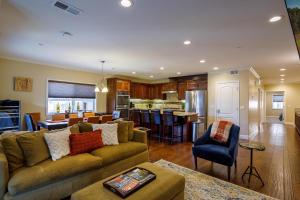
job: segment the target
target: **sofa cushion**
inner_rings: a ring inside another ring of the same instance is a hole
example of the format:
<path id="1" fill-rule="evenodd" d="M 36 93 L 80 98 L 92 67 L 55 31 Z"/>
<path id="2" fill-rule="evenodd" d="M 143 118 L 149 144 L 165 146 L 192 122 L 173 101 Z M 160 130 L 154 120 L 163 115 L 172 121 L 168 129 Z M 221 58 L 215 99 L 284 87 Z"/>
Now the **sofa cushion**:
<path id="1" fill-rule="evenodd" d="M 102 158 L 103 160 L 103 166 L 105 166 L 118 161 L 128 158 L 132 156 L 143 152 L 147 150 L 147 145 L 143 143 L 135 142 L 128 142 L 126 143 L 120 143 L 119 145 L 109 146 L 105 146 L 100 149 L 95 150 L 91 152 L 91 154 Z"/>
<path id="2" fill-rule="evenodd" d="M 134 136 L 133 132 L 134 126 L 134 122 L 132 121 L 128 121 L 128 140 L 131 141 L 132 141 Z"/>
<path id="3" fill-rule="evenodd" d="M 46 143 L 44 139 L 44 132 L 34 132 L 32 133 L 28 133 L 18 136 L 17 139 L 18 143 L 23 151 L 27 167 L 28 166 L 32 166 L 36 164 L 49 158 L 50 154 Z"/>
<path id="4" fill-rule="evenodd" d="M 65 178 L 97 168 L 101 167 L 102 163 L 102 159 L 101 158 L 85 153 L 87 154 L 80 154 L 73 156 L 68 156 L 56 161 L 49 159 L 31 167 L 24 167 L 17 170 L 12 175 L 8 183 L 8 190 L 11 195 L 14 195 L 28 191 L 34 188 L 39 187 L 53 183 L 58 180 L 61 180 Z"/>
<path id="5" fill-rule="evenodd" d="M 17 169 L 24 166 L 25 159 L 24 158 L 23 152 L 21 148 L 17 142 L 17 140 L 16 136 L 12 135 L 12 136 L 5 137 L 1 140 L 4 151 L 8 161 L 9 171 L 12 172 Z"/>
<path id="6" fill-rule="evenodd" d="M 78 122 L 79 129 L 80 133 L 89 132 L 93 131 L 93 127 L 91 123 L 82 122 Z"/>
<path id="7" fill-rule="evenodd" d="M 118 123 L 118 141 L 121 143 L 127 143 L 128 141 L 128 122 L 126 121 L 120 121 L 116 122 Z"/>

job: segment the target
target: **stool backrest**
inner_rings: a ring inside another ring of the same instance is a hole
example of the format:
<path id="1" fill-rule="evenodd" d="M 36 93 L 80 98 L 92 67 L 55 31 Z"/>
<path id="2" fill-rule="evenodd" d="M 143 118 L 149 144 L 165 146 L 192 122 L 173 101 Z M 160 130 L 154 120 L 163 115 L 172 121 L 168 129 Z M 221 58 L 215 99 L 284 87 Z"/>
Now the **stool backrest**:
<path id="1" fill-rule="evenodd" d="M 95 116 L 93 117 L 89 117 L 87 120 L 88 123 L 96 124 L 100 124 L 100 117 L 99 116 Z"/>
<path id="2" fill-rule="evenodd" d="M 95 113 L 93 112 L 85 112 L 84 114 L 84 118 L 94 117 L 95 115 Z"/>
<path id="3" fill-rule="evenodd" d="M 78 113 L 70 113 L 69 116 L 69 118 L 78 118 Z"/>
<path id="4" fill-rule="evenodd" d="M 141 122 L 144 123 L 150 124 L 151 120 L 150 119 L 150 115 L 149 110 L 141 110 Z"/>
<path id="5" fill-rule="evenodd" d="M 52 121 L 58 121 L 65 120 L 65 114 L 56 114 L 52 115 Z"/>
<path id="6" fill-rule="evenodd" d="M 135 110 L 137 109 L 133 110 L 132 111 L 132 117 L 133 117 L 132 121 L 133 121 L 137 124 L 139 125 L 141 121 L 141 114 L 140 110 Z"/>
<path id="7" fill-rule="evenodd" d="M 173 126 L 174 122 L 174 120 L 173 111 L 164 111 L 163 114 L 163 122 L 164 126 Z"/>
<path id="8" fill-rule="evenodd" d="M 113 116 L 111 115 L 102 115 L 101 118 L 101 123 L 105 123 L 109 121 L 112 121 L 113 120 Z"/>
<path id="9" fill-rule="evenodd" d="M 151 118 L 152 122 L 156 125 L 160 125 L 161 123 L 161 117 L 160 110 L 151 110 Z"/>

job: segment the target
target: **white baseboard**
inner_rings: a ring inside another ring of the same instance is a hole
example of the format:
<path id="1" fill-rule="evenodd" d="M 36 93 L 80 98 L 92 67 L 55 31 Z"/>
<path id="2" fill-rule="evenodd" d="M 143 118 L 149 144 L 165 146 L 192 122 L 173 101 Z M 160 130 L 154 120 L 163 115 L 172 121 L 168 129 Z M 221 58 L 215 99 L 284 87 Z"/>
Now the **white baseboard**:
<path id="1" fill-rule="evenodd" d="M 240 137 L 239 138 L 243 140 L 249 140 L 249 135 L 240 135 Z"/>

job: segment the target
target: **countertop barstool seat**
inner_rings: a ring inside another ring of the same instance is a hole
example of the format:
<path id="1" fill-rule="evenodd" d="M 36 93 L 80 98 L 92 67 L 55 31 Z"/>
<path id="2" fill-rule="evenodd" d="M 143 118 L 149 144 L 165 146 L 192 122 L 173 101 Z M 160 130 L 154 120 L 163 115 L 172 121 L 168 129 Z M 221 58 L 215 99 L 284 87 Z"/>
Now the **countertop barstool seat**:
<path id="1" fill-rule="evenodd" d="M 178 138 L 182 139 L 181 140 L 182 143 L 183 141 L 183 126 L 179 122 L 177 118 L 178 117 L 174 117 L 173 112 L 174 111 L 164 111 L 163 114 L 163 139 L 169 140 L 172 145 L 174 141 L 174 140 Z M 176 127 L 180 127 L 181 130 L 179 136 L 177 130 L 177 135 L 175 135 L 175 129 Z M 167 128 L 167 135 L 166 137 L 166 132 L 165 130 Z"/>
<path id="2" fill-rule="evenodd" d="M 131 117 L 130 117 L 133 122 L 134 120 L 134 126 L 137 127 L 141 125 L 141 111 L 137 109 L 133 109 L 132 111 L 131 109 Z"/>
<path id="3" fill-rule="evenodd" d="M 141 126 L 144 127 L 151 129 L 151 121 L 150 114 L 149 110 L 141 110 L 140 117 L 141 115 Z"/>

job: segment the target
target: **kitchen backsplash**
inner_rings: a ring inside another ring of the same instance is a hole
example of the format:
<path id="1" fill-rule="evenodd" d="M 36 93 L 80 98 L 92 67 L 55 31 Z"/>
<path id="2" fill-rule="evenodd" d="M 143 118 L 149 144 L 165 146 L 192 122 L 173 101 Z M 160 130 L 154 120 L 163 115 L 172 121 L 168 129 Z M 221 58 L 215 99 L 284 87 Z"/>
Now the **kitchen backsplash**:
<path id="1" fill-rule="evenodd" d="M 134 99 L 130 99 L 131 108 L 142 109 L 169 109 L 184 110 L 185 101 L 183 99 L 182 101 L 178 100 L 148 100 Z"/>

